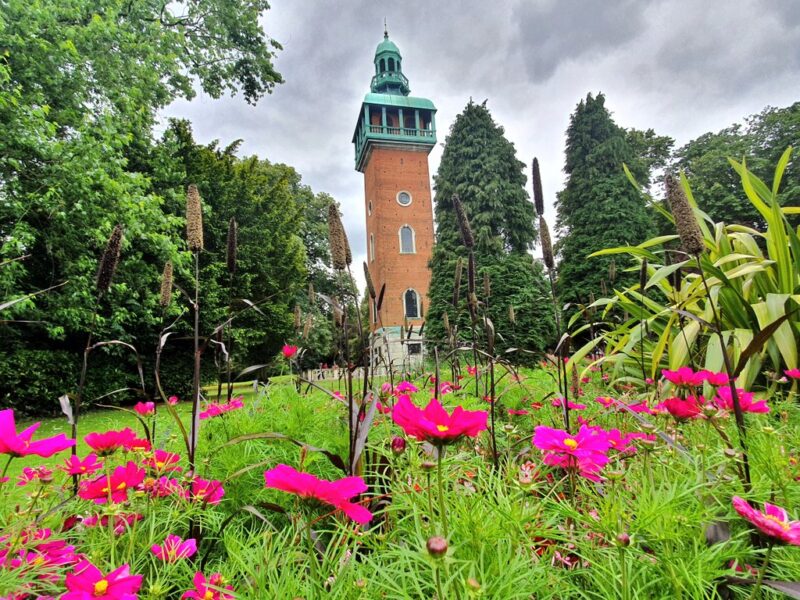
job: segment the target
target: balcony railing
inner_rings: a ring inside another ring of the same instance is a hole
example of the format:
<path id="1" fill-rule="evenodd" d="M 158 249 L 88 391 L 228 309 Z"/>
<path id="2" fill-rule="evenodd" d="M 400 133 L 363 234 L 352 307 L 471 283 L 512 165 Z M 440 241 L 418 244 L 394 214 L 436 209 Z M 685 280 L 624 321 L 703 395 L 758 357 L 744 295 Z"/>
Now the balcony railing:
<path id="1" fill-rule="evenodd" d="M 406 128 L 377 125 L 369 125 L 366 127 L 360 127 L 356 140 L 356 159 L 357 165 L 368 138 L 380 140 L 390 136 L 397 139 L 401 139 L 406 138 L 409 143 L 413 143 L 419 141 L 424 143 L 431 144 L 435 142 L 436 133 L 434 129 L 424 129 Z"/>

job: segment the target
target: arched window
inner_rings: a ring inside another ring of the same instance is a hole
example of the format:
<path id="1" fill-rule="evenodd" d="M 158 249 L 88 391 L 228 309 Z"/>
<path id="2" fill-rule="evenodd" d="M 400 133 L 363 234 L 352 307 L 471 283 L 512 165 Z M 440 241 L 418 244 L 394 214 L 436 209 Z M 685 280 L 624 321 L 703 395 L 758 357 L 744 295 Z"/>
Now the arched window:
<path id="1" fill-rule="evenodd" d="M 395 70 L 395 62 L 393 58 L 389 58 L 388 61 L 388 70 L 392 72 Z"/>
<path id="2" fill-rule="evenodd" d="M 369 246 L 369 250 L 370 260 L 371 262 L 375 260 L 375 247 L 374 234 L 370 234 Z"/>
<path id="3" fill-rule="evenodd" d="M 400 253 L 403 254 L 412 254 L 416 252 L 415 247 L 415 233 L 412 227 L 408 225 L 404 225 L 399 229 Z"/>
<path id="4" fill-rule="evenodd" d="M 385 59 L 381 59 L 380 62 L 380 72 L 385 72 L 386 68 L 385 67 Z"/>
<path id="5" fill-rule="evenodd" d="M 419 296 L 416 291 L 412 289 L 407 289 L 404 294 L 404 310 L 406 318 L 412 318 L 416 319 L 421 317 L 420 313 Z"/>

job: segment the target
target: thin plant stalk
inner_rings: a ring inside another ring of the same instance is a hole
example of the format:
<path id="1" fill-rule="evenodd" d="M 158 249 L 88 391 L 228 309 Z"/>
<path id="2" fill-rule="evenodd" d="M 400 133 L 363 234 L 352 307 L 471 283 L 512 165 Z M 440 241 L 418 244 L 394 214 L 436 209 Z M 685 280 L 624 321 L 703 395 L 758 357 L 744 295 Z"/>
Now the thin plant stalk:
<path id="1" fill-rule="evenodd" d="M 449 538 L 449 531 L 446 505 L 444 493 L 443 468 L 443 460 L 445 452 L 445 446 L 439 446 L 437 453 L 437 468 L 438 490 L 440 516 L 444 539 Z"/>
<path id="2" fill-rule="evenodd" d="M 192 410 L 191 414 L 192 420 L 190 434 L 189 468 L 194 474 L 196 459 L 196 454 L 200 424 L 199 419 L 200 391 L 201 357 L 199 338 L 200 316 L 199 293 L 199 251 L 193 252 L 194 258 L 194 267 L 195 289 L 193 306 L 194 320 L 193 334 L 194 350 L 194 360 Z"/>

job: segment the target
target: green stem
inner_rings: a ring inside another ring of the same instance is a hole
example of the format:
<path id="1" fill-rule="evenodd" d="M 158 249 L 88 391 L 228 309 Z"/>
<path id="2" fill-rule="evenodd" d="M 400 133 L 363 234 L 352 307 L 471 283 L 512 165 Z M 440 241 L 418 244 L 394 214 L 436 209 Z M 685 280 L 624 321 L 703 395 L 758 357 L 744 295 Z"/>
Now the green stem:
<path id="1" fill-rule="evenodd" d="M 444 454 L 444 445 L 438 448 L 437 465 L 439 505 L 443 533 L 446 540 L 449 536 L 447 513 L 444 495 L 443 470 L 442 466 Z"/>
<path id="2" fill-rule="evenodd" d="M 620 545 L 619 550 L 620 557 L 621 579 L 621 596 L 622 600 L 629 600 L 630 594 L 629 595 L 628 578 L 627 568 L 626 561 L 626 549 Z"/>
<path id="3" fill-rule="evenodd" d="M 2 472 L 2 475 L 0 475 L 0 485 L 2 485 L 2 480 L 6 479 L 5 478 L 10 465 L 14 457 L 13 455 L 9 455 L 5 465 Z"/>
<path id="4" fill-rule="evenodd" d="M 306 537 L 307 541 L 308 550 L 311 573 L 315 584 L 319 583 L 317 558 L 315 552 L 314 544 L 311 531 L 311 522 L 309 521 L 305 527 L 307 535 Z"/>
<path id="5" fill-rule="evenodd" d="M 443 593 L 442 588 L 440 570 L 438 566 L 434 566 L 434 576 L 437 593 L 438 600 L 445 600 L 445 597 Z"/>
<path id="6" fill-rule="evenodd" d="M 426 471 L 427 485 L 427 495 L 428 505 L 429 517 L 432 523 L 434 517 L 433 506 L 432 493 L 431 476 L 430 471 Z"/>
<path id="7" fill-rule="evenodd" d="M 774 544 L 770 542 L 761 568 L 758 575 L 754 588 L 750 596 L 749 595 L 749 600 L 754 600 L 758 595 L 767 569 L 771 556 Z"/>

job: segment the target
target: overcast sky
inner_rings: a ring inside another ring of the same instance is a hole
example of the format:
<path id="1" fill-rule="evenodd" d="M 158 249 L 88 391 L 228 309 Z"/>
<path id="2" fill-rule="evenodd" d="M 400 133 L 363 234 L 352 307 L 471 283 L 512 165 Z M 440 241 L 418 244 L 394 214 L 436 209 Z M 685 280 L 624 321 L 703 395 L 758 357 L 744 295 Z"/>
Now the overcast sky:
<path id="1" fill-rule="evenodd" d="M 363 178 L 354 168 L 354 152 L 351 139 L 363 96 L 369 90 L 375 47 L 382 39 L 384 17 L 392 40 L 399 46 L 412 95 L 430 98 L 437 107 L 438 145 L 430 155 L 431 175 L 436 172 L 444 140 L 453 120 L 471 98 L 480 103 L 486 98 L 493 116 L 516 146 L 518 158 L 529 165 L 533 156 L 539 158 L 551 227 L 555 194 L 563 185 L 564 140 L 569 118 L 578 101 L 588 93 L 602 91 L 618 125 L 653 130 L 675 138 L 677 147 L 707 131 L 716 131 L 768 106 L 786 106 L 800 97 L 800 0 L 556 0 L 504 1 L 352 0 L 275 0 L 263 19 L 264 30 L 283 45 L 274 62 L 286 81 L 253 108 L 240 97 L 213 100 L 201 94 L 190 102 L 176 102 L 164 114 L 191 119 L 197 141 L 206 143 L 219 138 L 223 145 L 242 138 L 241 155 L 255 155 L 294 166 L 312 190 L 329 192 L 341 203 L 346 227 L 357 264 L 366 256 Z"/>

